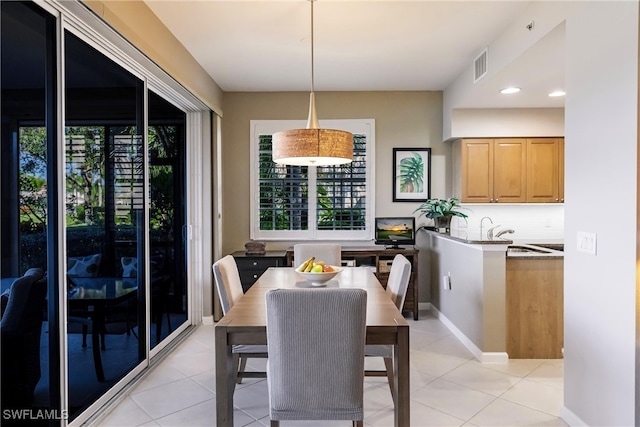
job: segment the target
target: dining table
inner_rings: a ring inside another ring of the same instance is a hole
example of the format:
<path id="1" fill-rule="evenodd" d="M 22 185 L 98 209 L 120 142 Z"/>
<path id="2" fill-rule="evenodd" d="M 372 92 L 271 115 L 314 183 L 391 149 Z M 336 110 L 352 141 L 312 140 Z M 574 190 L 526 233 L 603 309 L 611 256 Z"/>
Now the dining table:
<path id="1" fill-rule="evenodd" d="M 232 345 L 267 345 L 266 326 L 266 293 L 271 289 L 277 288 L 312 289 L 317 287 L 302 277 L 291 267 L 271 267 L 265 271 L 255 283 L 215 325 L 216 402 L 216 423 L 218 427 L 233 426 L 233 399 L 237 366 L 233 364 Z M 395 305 L 371 270 L 366 267 L 344 267 L 334 278 L 325 283 L 325 287 L 342 288 L 361 288 L 367 290 L 366 331 L 366 345 L 391 345 L 393 349 L 393 363 L 394 375 L 392 387 L 394 391 L 394 427 L 410 427 L 409 343 L 409 324 Z"/>
<path id="2" fill-rule="evenodd" d="M 91 324 L 92 352 L 96 377 L 99 382 L 104 382 L 105 378 L 99 342 L 100 331 L 104 329 L 106 315 L 110 308 L 129 300 L 137 296 L 138 286 L 137 278 L 103 277 L 69 277 L 70 286 L 67 295 L 67 302 L 71 313 L 75 313 L 75 316 L 69 315 L 67 320 Z"/>

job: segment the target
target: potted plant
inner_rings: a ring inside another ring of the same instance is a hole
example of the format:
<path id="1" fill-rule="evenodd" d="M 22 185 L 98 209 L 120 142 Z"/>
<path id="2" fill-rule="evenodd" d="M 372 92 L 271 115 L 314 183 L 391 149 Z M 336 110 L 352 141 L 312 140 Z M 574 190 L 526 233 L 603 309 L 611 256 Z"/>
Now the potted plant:
<path id="1" fill-rule="evenodd" d="M 429 199 L 422 203 L 413 213 L 420 211 L 420 216 L 425 216 L 426 218 L 433 219 L 435 228 L 439 231 L 443 229 L 447 232 L 450 230 L 450 224 L 452 216 L 456 216 L 465 219 L 469 216 L 459 209 L 464 209 L 457 198 L 452 197 L 448 199 L 441 199 L 437 198 Z"/>

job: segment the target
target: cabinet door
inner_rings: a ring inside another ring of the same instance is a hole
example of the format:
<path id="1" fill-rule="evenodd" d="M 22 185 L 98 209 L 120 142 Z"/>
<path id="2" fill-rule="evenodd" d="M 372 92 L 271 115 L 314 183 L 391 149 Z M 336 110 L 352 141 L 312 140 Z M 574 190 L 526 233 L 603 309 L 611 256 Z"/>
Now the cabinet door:
<path id="1" fill-rule="evenodd" d="M 511 139 L 506 138 L 494 140 L 494 183 L 493 202 L 510 203 L 526 202 L 527 176 L 526 172 L 527 152 L 527 143 L 526 139 Z"/>
<path id="2" fill-rule="evenodd" d="M 527 202 L 537 202 L 552 203 L 560 201 L 559 194 L 559 138 L 536 138 L 527 140 Z"/>
<path id="3" fill-rule="evenodd" d="M 488 203 L 493 201 L 493 193 L 494 179 L 493 174 L 494 166 L 493 139 L 475 139 L 473 140 L 463 140 L 461 144 L 461 169 L 462 180 L 461 185 L 461 201 L 469 203 Z"/>
<path id="4" fill-rule="evenodd" d="M 560 203 L 564 203 L 564 181 L 565 177 L 564 174 L 564 155 L 565 145 L 564 138 L 559 138 L 559 151 L 558 149 L 559 157 L 559 195 L 558 193 Z"/>

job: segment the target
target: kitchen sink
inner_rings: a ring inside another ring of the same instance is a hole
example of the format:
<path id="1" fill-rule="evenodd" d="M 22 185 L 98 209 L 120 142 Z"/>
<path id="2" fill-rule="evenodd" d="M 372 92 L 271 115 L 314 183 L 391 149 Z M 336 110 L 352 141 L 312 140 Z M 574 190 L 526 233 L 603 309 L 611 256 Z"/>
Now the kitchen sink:
<path id="1" fill-rule="evenodd" d="M 533 245 L 544 248 L 560 251 L 564 251 L 564 244 L 562 243 L 556 243 L 542 244 L 534 243 L 536 244 L 531 244 Z"/>
<path id="2" fill-rule="evenodd" d="M 545 250 L 541 248 L 535 248 L 527 246 L 520 246 L 514 245 L 512 246 L 508 246 L 507 253 L 515 253 L 513 252 L 522 253 L 551 253 L 547 250 Z"/>

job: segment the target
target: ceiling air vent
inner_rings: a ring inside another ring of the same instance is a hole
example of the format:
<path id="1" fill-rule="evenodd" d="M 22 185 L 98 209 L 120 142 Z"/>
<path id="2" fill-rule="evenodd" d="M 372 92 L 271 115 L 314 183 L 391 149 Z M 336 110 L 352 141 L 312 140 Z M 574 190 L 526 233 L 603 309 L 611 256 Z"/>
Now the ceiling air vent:
<path id="1" fill-rule="evenodd" d="M 474 59 L 474 83 L 476 83 L 487 74 L 488 66 L 488 48 L 486 48 Z"/>

